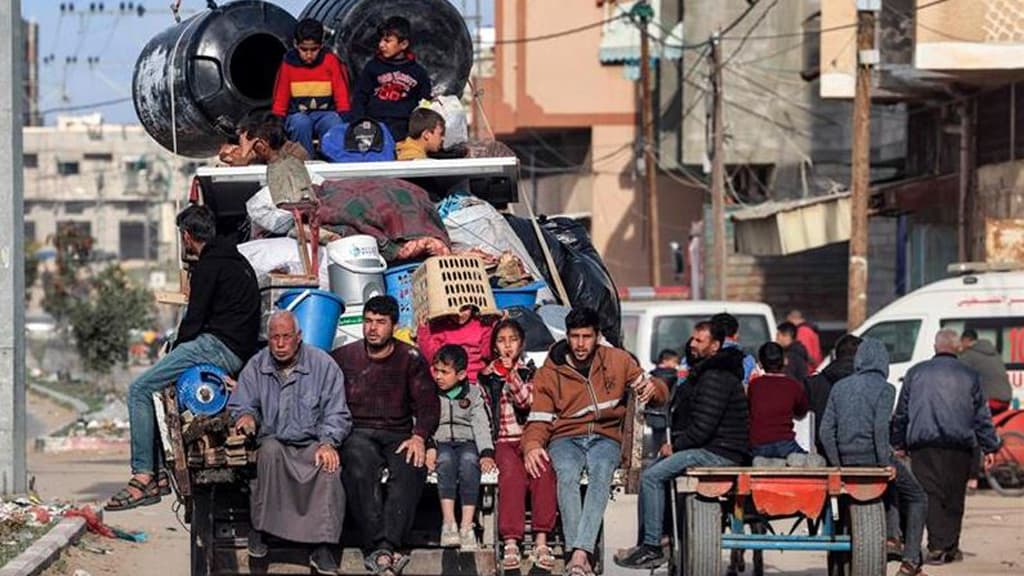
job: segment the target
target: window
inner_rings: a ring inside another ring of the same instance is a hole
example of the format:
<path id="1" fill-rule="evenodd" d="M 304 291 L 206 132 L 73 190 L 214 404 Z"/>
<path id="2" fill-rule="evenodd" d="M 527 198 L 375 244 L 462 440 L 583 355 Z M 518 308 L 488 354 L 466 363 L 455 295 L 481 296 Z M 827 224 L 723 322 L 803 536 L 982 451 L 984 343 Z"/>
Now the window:
<path id="1" fill-rule="evenodd" d="M 110 153 L 85 153 L 83 158 L 87 161 L 97 162 L 102 163 L 111 163 L 113 160 L 113 155 Z"/>
<path id="2" fill-rule="evenodd" d="M 22 159 L 24 168 L 38 168 L 38 154 L 34 153 L 24 153 Z"/>
<path id="3" fill-rule="evenodd" d="M 75 228 L 79 236 L 91 237 L 91 223 L 82 221 L 58 221 L 56 228 L 58 233 L 66 227 L 70 226 Z"/>
<path id="4" fill-rule="evenodd" d="M 139 221 L 121 221 L 119 228 L 119 255 L 122 260 L 139 260 L 146 259 L 147 248 L 146 223 Z M 149 259 L 156 259 L 157 245 L 158 241 L 157 234 L 157 228 L 155 223 L 150 225 L 148 243 Z"/>
<path id="5" fill-rule="evenodd" d="M 637 356 L 638 354 L 637 345 L 640 317 L 633 315 L 623 315 L 621 318 L 621 328 L 623 335 L 623 348 Z"/>
<path id="6" fill-rule="evenodd" d="M 87 202 L 82 202 L 68 202 L 64 204 L 64 212 L 67 214 L 72 214 L 77 215 L 84 214 L 85 210 L 93 203 Z"/>
<path id="7" fill-rule="evenodd" d="M 76 175 L 80 174 L 80 164 L 76 161 L 59 161 L 57 165 L 57 170 L 58 174 L 63 176 Z"/>
<path id="8" fill-rule="evenodd" d="M 1008 367 L 1012 366 L 1016 369 L 1024 368 L 1024 317 L 991 317 L 987 318 L 953 319 L 943 319 L 940 323 L 942 328 L 951 329 L 960 334 L 967 328 L 974 329 L 978 334 L 979 340 L 987 340 L 993 344 L 1000 353 L 1004 362 Z"/>
<path id="9" fill-rule="evenodd" d="M 695 325 L 700 322 L 710 319 L 711 314 L 706 315 L 666 316 L 656 318 L 652 341 L 651 362 L 656 363 L 658 353 L 664 349 L 671 349 L 680 350 L 689 338 Z M 764 316 L 755 314 L 739 315 L 734 314 L 740 326 L 739 333 L 739 339 L 745 352 L 755 355 L 759 347 L 771 339 L 768 324 Z"/>
<path id="10" fill-rule="evenodd" d="M 922 320 L 903 320 L 882 322 L 871 327 L 860 336 L 864 338 L 873 338 L 882 342 L 886 347 L 892 364 L 898 363 L 909 362 L 912 358 Z"/>

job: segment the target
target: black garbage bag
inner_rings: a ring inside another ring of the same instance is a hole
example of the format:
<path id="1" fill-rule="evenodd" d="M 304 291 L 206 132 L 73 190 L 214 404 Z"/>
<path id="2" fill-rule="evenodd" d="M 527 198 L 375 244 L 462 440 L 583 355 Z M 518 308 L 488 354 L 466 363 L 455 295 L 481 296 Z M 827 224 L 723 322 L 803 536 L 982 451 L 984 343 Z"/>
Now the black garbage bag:
<path id="1" fill-rule="evenodd" d="M 508 309 L 509 318 L 517 321 L 524 330 L 525 334 L 524 351 L 529 352 L 546 352 L 554 343 L 554 338 L 541 317 L 532 307 L 515 306 Z"/>
<path id="2" fill-rule="evenodd" d="M 565 218 L 556 218 L 551 220 L 541 219 L 542 234 L 551 252 L 557 271 L 564 285 L 572 306 L 588 306 L 597 310 L 601 318 L 601 332 L 612 346 L 621 347 L 621 312 L 617 289 L 600 256 L 593 246 L 585 229 L 575 221 Z M 550 287 L 554 290 L 555 284 L 531 222 L 527 219 L 506 215 L 508 221 L 540 269 Z"/>

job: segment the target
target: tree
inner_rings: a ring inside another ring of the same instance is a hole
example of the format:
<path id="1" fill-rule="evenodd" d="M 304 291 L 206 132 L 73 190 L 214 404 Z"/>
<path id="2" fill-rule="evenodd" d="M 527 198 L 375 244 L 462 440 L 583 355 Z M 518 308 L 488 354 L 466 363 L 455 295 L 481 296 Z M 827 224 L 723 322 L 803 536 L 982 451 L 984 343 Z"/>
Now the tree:
<path id="1" fill-rule="evenodd" d="M 56 234 L 50 238 L 54 246 L 56 270 L 52 272 L 48 271 L 43 274 L 44 297 L 42 303 L 44 310 L 52 316 L 60 327 L 64 327 L 75 302 L 88 297 L 90 289 L 87 275 L 94 239 L 73 223 L 65 223 L 59 227 Z"/>
<path id="2" fill-rule="evenodd" d="M 68 309 L 68 315 L 78 354 L 85 369 L 98 374 L 108 374 L 116 364 L 126 362 L 130 341 L 130 330 L 148 327 L 152 320 L 153 297 L 147 289 L 133 284 L 122 269 L 112 264 L 91 280 L 88 297 L 72 301 Z"/>
<path id="3" fill-rule="evenodd" d="M 25 251 L 24 283 L 26 300 L 31 299 L 31 290 L 35 284 L 38 278 L 39 261 L 36 255 L 38 248 L 37 243 L 32 243 L 26 246 Z"/>

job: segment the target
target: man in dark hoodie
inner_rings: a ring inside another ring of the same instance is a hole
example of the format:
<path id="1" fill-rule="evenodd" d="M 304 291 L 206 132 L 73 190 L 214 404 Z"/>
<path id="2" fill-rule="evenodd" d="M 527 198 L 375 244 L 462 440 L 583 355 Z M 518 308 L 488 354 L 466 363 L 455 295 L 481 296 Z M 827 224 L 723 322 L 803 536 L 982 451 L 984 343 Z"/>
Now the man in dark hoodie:
<path id="1" fill-rule="evenodd" d="M 397 143 L 407 138 L 410 115 L 422 100 L 429 100 L 432 95 L 431 79 L 425 68 L 417 62 L 410 48 L 411 38 L 411 26 L 408 20 L 402 17 L 395 16 L 389 18 L 378 28 L 380 36 L 376 57 L 365 64 L 356 83 L 352 103 L 352 119 L 357 120 L 368 117 L 385 124 Z"/>
<path id="2" fill-rule="evenodd" d="M 777 325 L 776 342 L 784 348 L 786 356 L 785 374 L 799 382 L 803 382 L 810 372 L 809 366 L 811 361 L 807 350 L 797 338 L 797 327 L 788 321 Z"/>
<path id="3" fill-rule="evenodd" d="M 973 329 L 965 329 L 961 336 L 961 346 L 962 350 L 959 355 L 960 361 L 980 374 L 982 389 L 992 414 L 996 415 L 1008 409 L 1012 399 L 1012 387 L 1008 378 L 1007 370 L 1000 353 L 989 339 L 979 339 L 977 332 Z"/>
<path id="4" fill-rule="evenodd" d="M 673 397 L 671 442 L 659 460 L 641 473 L 640 500 L 643 536 L 642 543 L 616 558 L 615 562 L 624 568 L 649 569 L 666 562 L 660 543 L 663 532 L 667 488 L 670 481 L 693 467 L 743 466 L 749 459 L 749 410 L 743 387 L 743 350 L 725 346 L 727 329 L 722 323 L 711 322 L 704 329 L 695 331 L 692 346 L 694 353 L 703 360 L 691 369 L 687 384 Z"/>
<path id="5" fill-rule="evenodd" d="M 892 488 L 899 500 L 906 526 L 903 560 L 897 576 L 921 576 L 921 547 L 927 503 L 926 495 L 907 466 L 900 460 L 894 459 L 890 441 L 890 423 L 896 388 L 887 381 L 889 370 L 889 356 L 884 344 L 876 339 L 865 338 L 856 351 L 854 362 L 854 374 L 838 381 L 832 388 L 820 427 L 821 435 L 820 440 L 831 465 L 847 467 L 872 467 L 893 466 L 897 473 Z"/>
<path id="6" fill-rule="evenodd" d="M 856 352 L 862 341 L 859 337 L 851 334 L 846 334 L 839 338 L 834 347 L 833 359 L 825 369 L 805 379 L 805 387 L 810 408 L 814 415 L 815 435 L 819 453 L 824 454 L 824 448 L 820 440 L 820 428 L 832 387 L 839 381 L 854 373 L 854 360 Z"/>
<path id="7" fill-rule="evenodd" d="M 214 214 L 205 206 L 191 205 L 176 216 L 185 254 L 198 258 L 191 268 L 188 310 L 179 326 L 173 350 L 132 383 L 128 393 L 131 440 L 131 459 L 132 477 L 128 485 L 111 499 L 105 507 L 110 512 L 159 503 L 162 494 L 169 494 L 169 485 L 159 480 L 157 474 L 161 450 L 152 395 L 174 384 L 182 373 L 197 364 L 213 364 L 228 373 L 236 373 L 256 351 L 260 317 L 260 297 L 256 276 L 250 264 L 238 251 L 234 243 L 225 238 L 217 238 Z"/>

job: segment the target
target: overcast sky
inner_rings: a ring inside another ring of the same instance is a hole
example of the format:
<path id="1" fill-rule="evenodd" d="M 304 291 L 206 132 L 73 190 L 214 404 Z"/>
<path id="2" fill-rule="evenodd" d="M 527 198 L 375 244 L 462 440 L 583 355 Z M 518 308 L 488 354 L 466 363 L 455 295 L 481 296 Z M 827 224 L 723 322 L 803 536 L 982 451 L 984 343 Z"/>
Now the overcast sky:
<path id="1" fill-rule="evenodd" d="M 40 26 L 40 110 L 45 112 L 67 107 L 86 107 L 69 113 L 80 114 L 101 111 L 107 123 L 138 123 L 130 101 L 114 105 L 91 107 L 92 104 L 130 98 L 132 73 L 137 57 L 149 39 L 162 30 L 175 24 L 168 7 L 172 0 L 143 0 L 132 4 L 146 7 L 146 16 L 119 13 L 120 0 L 73 0 L 22 0 L 22 13 L 28 19 L 38 22 Z M 272 0 L 278 5 L 297 16 L 309 0 Z M 206 0 L 184 0 L 182 9 L 191 12 L 205 8 Z M 485 26 L 493 21 L 493 0 L 482 0 Z M 475 0 L 449 0 L 461 11 L 466 4 L 469 14 L 475 10 Z M 104 13 L 89 13 L 89 4 L 104 4 Z M 75 14 L 60 11 L 61 4 L 74 4 Z M 46 123 L 54 123 L 57 111 L 45 115 Z M 66 59 L 76 55 L 78 63 L 68 63 Z M 91 64 L 89 58 L 99 58 Z"/>

